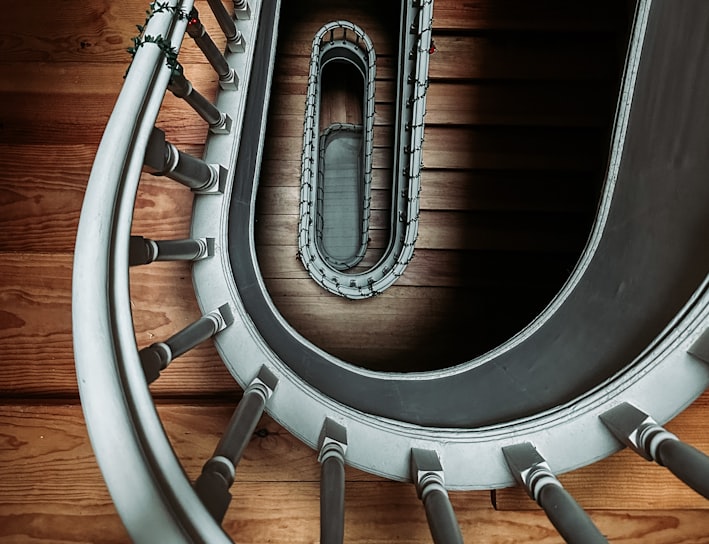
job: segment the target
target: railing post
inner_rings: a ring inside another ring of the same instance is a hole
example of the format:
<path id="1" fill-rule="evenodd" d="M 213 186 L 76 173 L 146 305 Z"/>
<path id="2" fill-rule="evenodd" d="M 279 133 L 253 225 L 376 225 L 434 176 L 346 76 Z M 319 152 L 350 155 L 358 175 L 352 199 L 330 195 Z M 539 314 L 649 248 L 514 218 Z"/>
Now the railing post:
<path id="1" fill-rule="evenodd" d="M 230 51 L 234 53 L 241 53 L 245 51 L 245 41 L 242 34 L 238 29 L 234 20 L 224 6 L 221 0 L 208 0 L 208 3 L 227 40 L 227 46 Z"/>
<path id="2" fill-rule="evenodd" d="M 222 112 L 197 91 L 193 87 L 190 81 L 180 72 L 173 74 L 168 85 L 168 89 L 177 97 L 186 101 L 209 125 L 211 132 L 217 134 L 228 134 L 231 129 L 232 120 L 226 113 Z"/>
<path id="3" fill-rule="evenodd" d="M 705 497 L 709 499 L 709 457 L 690 445 L 680 441 L 678 437 L 663 428 L 653 418 L 629 403 L 623 403 L 601 415 L 601 420 L 617 439 L 646 459 L 657 463 L 668 468 L 673 474 L 693 489 Z"/>
<path id="4" fill-rule="evenodd" d="M 187 28 L 187 32 L 194 40 L 209 62 L 218 74 L 220 87 L 225 90 L 237 90 L 239 81 L 235 71 L 230 67 L 228 62 L 207 32 L 199 17 L 198 10 L 194 8 L 190 13 Z"/>
<path id="5" fill-rule="evenodd" d="M 212 456 L 205 464 L 200 475 L 195 482 L 194 487 L 197 494 L 217 522 L 221 523 L 231 500 L 230 488 L 235 479 L 236 467 L 242 456 L 264 411 L 265 405 L 276 387 L 278 380 L 264 365 L 258 375 L 245 390 L 242 398 Z"/>
<path id="6" fill-rule="evenodd" d="M 324 423 L 320 438 L 320 451 L 318 459 L 321 464 L 320 507 L 320 544 L 341 544 L 344 539 L 344 503 L 345 479 L 344 462 L 347 445 L 346 428 L 332 420 L 328 418 Z"/>
<path id="7" fill-rule="evenodd" d="M 461 531 L 445 487 L 443 469 L 437 453 L 431 450 L 412 448 L 410 460 L 411 466 L 411 475 L 419 497 L 423 502 L 430 530 L 435 544 L 463 544 L 463 539 Z"/>
<path id="8" fill-rule="evenodd" d="M 200 193 L 218 193 L 222 191 L 225 183 L 226 169 L 220 165 L 208 164 L 201 160 L 180 151 L 171 143 L 165 140 L 165 132 L 155 127 L 152 133 L 146 149 L 144 165 L 144 170 L 156 176 L 165 176 L 178 182 Z"/>
<path id="9" fill-rule="evenodd" d="M 236 19 L 241 20 L 246 20 L 251 18 L 251 11 L 250 6 L 248 0 L 233 0 L 234 10 L 234 15 Z"/>
<path id="10" fill-rule="evenodd" d="M 566 541 L 571 544 L 607 544 L 607 540 L 598 529 L 586 513 L 563 487 L 551 470 L 547 462 L 530 443 L 523 443 L 502 448 L 508 465 L 516 480 L 543 509 L 552 523 Z"/>
<path id="11" fill-rule="evenodd" d="M 194 261 L 203 259 L 214 255 L 214 238 L 209 238 L 174 240 L 154 240 L 138 236 L 131 236 L 129 250 L 129 265 L 133 266 L 149 264 L 155 261 Z"/>
<path id="12" fill-rule="evenodd" d="M 225 304 L 214 311 L 210 312 L 172 336 L 164 342 L 158 342 L 140 350 L 139 354 L 147 382 L 151 383 L 159 377 L 161 371 L 165 369 L 173 360 L 224 329 L 232 323 L 234 319 L 229 305 Z"/>

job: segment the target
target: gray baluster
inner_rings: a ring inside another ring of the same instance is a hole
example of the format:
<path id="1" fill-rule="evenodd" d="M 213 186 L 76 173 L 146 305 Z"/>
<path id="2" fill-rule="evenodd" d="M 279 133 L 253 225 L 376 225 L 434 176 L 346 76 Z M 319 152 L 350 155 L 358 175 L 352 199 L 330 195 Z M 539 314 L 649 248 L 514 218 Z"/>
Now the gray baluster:
<path id="1" fill-rule="evenodd" d="M 503 452 L 508 465 L 516 480 L 527 492 L 544 510 L 552 523 L 566 541 L 571 544 L 594 544 L 607 543 L 607 539 L 601 533 L 586 513 L 563 487 L 551 470 L 547 462 L 530 443 L 523 443 L 503 448 Z"/>
<path id="2" fill-rule="evenodd" d="M 238 29 L 234 20 L 224 6 L 221 0 L 208 0 L 208 3 L 227 40 L 227 46 L 230 51 L 234 53 L 240 53 L 245 51 L 245 40 L 242 34 Z"/>
<path id="3" fill-rule="evenodd" d="M 320 451 L 318 459 L 321 464 L 320 509 L 320 544 L 342 544 L 344 537 L 344 499 L 345 481 L 344 460 L 347 447 L 347 439 L 345 427 L 328 418 L 324 423 L 320 439 Z"/>
<path id="4" fill-rule="evenodd" d="M 203 259 L 214 255 L 214 238 L 209 238 L 174 240 L 154 240 L 145 238 L 141 236 L 131 236 L 129 250 L 129 265 L 133 266 L 149 264 L 155 261 L 194 261 Z"/>
<path id="5" fill-rule="evenodd" d="M 418 496 L 423 502 L 430 530 L 435 544 L 463 544 L 462 534 L 445 487 L 443 469 L 436 451 L 413 448 L 410 457 L 412 479 L 415 484 Z"/>
<path id="6" fill-rule="evenodd" d="M 234 10 L 234 16 L 239 20 L 246 20 L 251 18 L 251 11 L 249 3 L 247 0 L 233 0 Z"/>
<path id="7" fill-rule="evenodd" d="M 180 151 L 171 143 L 165 140 L 165 132 L 155 127 L 148 142 L 144 162 L 144 171 L 157 176 L 165 176 L 178 182 L 190 188 L 199 193 L 220 193 L 223 189 L 227 172 L 225 168 L 220 165 L 208 164 L 202 160 Z"/>
<path id="8" fill-rule="evenodd" d="M 198 320 L 189 325 L 163 342 L 158 342 L 140 350 L 139 354 L 147 382 L 151 383 L 157 379 L 162 371 L 176 358 L 223 330 L 233 322 L 233 315 L 229 306 L 225 304 L 216 310 L 205 315 Z"/>
<path id="9" fill-rule="evenodd" d="M 709 499 L 709 457 L 690 445 L 680 441 L 676 436 L 663 428 L 653 418 L 629 403 L 624 403 L 608 411 L 600 416 L 603 422 L 617 439 L 646 459 L 666 467 L 681 480 L 703 496 Z"/>
<path id="10" fill-rule="evenodd" d="M 168 85 L 168 89 L 177 97 L 186 101 L 209 125 L 211 132 L 217 134 L 226 134 L 230 132 L 231 128 L 232 120 L 226 113 L 222 112 L 201 94 L 193 88 L 192 84 L 181 72 L 174 72 Z"/>
<path id="11" fill-rule="evenodd" d="M 225 90 L 237 90 L 239 81 L 235 71 L 230 67 L 228 62 L 207 32 L 199 18 L 198 11 L 194 8 L 190 13 L 187 28 L 187 32 L 194 40 L 218 75 L 220 87 Z"/>
<path id="12" fill-rule="evenodd" d="M 242 398 L 212 456 L 205 464 L 200 475 L 195 482 L 194 489 L 206 507 L 217 522 L 221 523 L 231 500 L 229 489 L 234 482 L 237 465 L 254 432 L 255 428 L 263 413 L 266 403 L 272 394 L 277 384 L 277 378 L 264 366 L 246 389 Z"/>

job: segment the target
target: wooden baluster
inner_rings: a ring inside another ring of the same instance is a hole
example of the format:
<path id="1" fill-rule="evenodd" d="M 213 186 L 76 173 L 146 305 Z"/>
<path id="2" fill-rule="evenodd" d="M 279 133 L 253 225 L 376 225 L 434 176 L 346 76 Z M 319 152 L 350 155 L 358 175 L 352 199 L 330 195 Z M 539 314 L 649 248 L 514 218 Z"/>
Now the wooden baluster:
<path id="1" fill-rule="evenodd" d="M 220 165 L 208 164 L 201 160 L 180 151 L 172 144 L 166 141 L 164 132 L 156 127 L 154 128 L 147 146 L 144 162 L 144 170 L 156 176 L 162 175 L 174 180 L 200 193 L 220 193 L 224 185 L 226 173 L 226 169 Z"/>
<path id="2" fill-rule="evenodd" d="M 226 113 L 222 112 L 197 91 L 193 87 L 190 81 L 180 72 L 173 73 L 167 88 L 177 97 L 182 99 L 192 107 L 209 125 L 211 132 L 217 134 L 226 134 L 230 132 L 231 128 L 232 120 Z"/>
<path id="3" fill-rule="evenodd" d="M 320 507 L 320 544 L 341 544 L 344 539 L 344 501 L 345 481 L 344 462 L 347 445 L 346 428 L 330 419 L 326 419 L 321 433 L 319 460 L 321 464 Z"/>
<path id="4" fill-rule="evenodd" d="M 503 453 L 510 469 L 516 480 L 527 492 L 544 510 L 552 523 L 566 541 L 571 544 L 607 544 L 607 540 L 598 529 L 586 513 L 563 487 L 551 470 L 547 462 L 530 443 L 522 443 L 503 448 Z"/>
<path id="5" fill-rule="evenodd" d="M 234 15 L 236 19 L 241 20 L 246 20 L 251 18 L 251 9 L 248 0 L 233 0 L 234 11 Z"/>
<path id="6" fill-rule="evenodd" d="M 173 360 L 224 329 L 233 323 L 233 315 L 229 306 L 225 304 L 216 310 L 205 315 L 198 320 L 189 325 L 163 342 L 158 342 L 140 350 L 139 354 L 147 382 L 151 383 L 159 377 L 161 371 L 165 369 Z"/>
<path id="7" fill-rule="evenodd" d="M 208 0 L 208 3 L 227 40 L 227 46 L 230 51 L 234 53 L 241 53 L 245 51 L 245 40 L 242 34 L 238 29 L 234 20 L 224 6 L 221 0 Z"/>
<path id="8" fill-rule="evenodd" d="M 276 387 L 278 380 L 266 367 L 261 367 L 259 374 L 245 390 L 242 398 L 212 456 L 204 465 L 202 472 L 195 482 L 195 490 L 206 507 L 215 519 L 221 523 L 231 500 L 229 489 L 234 481 L 236 468 L 252 436 L 256 426 L 263 413 L 266 403 Z"/>
<path id="9" fill-rule="evenodd" d="M 187 32 L 194 40 L 205 56 L 208 61 L 218 74 L 220 87 L 225 90 L 236 90 L 238 87 L 239 80 L 234 69 L 231 68 L 227 60 L 207 32 L 199 17 L 198 11 L 194 8 L 190 13 L 187 28 Z"/>
<path id="10" fill-rule="evenodd" d="M 155 261 L 194 261 L 203 259 L 214 255 L 214 238 L 171 240 L 154 240 L 145 238 L 141 236 L 131 236 L 129 250 L 129 265 L 133 266 L 149 264 Z"/>
<path id="11" fill-rule="evenodd" d="M 676 436 L 663 428 L 651 417 L 634 406 L 626 402 L 606 412 L 599 417 L 617 439 L 646 459 L 666 467 L 681 480 L 704 497 L 709 498 L 709 457 L 690 445 L 680 441 Z"/>
<path id="12" fill-rule="evenodd" d="M 435 544 L 462 544 L 463 540 L 461 531 L 444 484 L 443 469 L 436 451 L 413 448 L 411 452 L 411 475 L 419 497 L 423 502 L 430 530 Z"/>

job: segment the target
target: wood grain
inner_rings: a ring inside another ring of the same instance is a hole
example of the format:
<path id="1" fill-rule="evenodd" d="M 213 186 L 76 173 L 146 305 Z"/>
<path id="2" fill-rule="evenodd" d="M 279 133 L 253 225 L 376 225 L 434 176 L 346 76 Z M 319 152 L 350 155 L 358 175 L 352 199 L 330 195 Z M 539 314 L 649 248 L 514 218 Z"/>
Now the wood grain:
<path id="1" fill-rule="evenodd" d="M 0 284 L 4 285 L 0 293 L 0 343 L 3 363 L 0 367 L 0 394 L 11 397 L 76 397 L 77 390 L 71 333 L 71 254 L 39 254 L 3 253 L 0 257 Z M 200 316 L 192 291 L 188 265 L 184 263 L 154 263 L 155 268 L 145 267 L 132 269 L 133 283 L 131 297 L 137 341 L 139 347 L 164 339 Z M 152 387 L 157 396 L 184 397 L 220 394 L 232 395 L 238 390 L 211 344 L 207 342 L 177 360 Z"/>
<path id="2" fill-rule="evenodd" d="M 4 167 L 0 176 L 0 251 L 42 252 L 47 253 L 72 252 L 85 188 L 87 183 L 96 146 L 87 144 L 65 145 L 14 145 L 0 145 L 0 153 L 5 158 Z M 189 233 L 192 193 L 182 186 L 163 177 L 143 175 L 138 191 L 132 229 L 134 233 L 159 239 L 186 237 Z M 197 155 L 201 154 L 201 146 L 184 148 Z"/>
<path id="3" fill-rule="evenodd" d="M 125 542 L 125 531 L 119 523 L 91 452 L 79 405 L 4 405 L 0 414 L 1 432 L 0 467 L 11 461 L 16 469 L 0 480 L 0 542 Z M 239 467 L 232 504 L 224 526 L 239 542 L 311 542 L 317 539 L 319 523 L 319 500 L 318 467 L 315 454 L 267 418 L 260 423 Z M 411 485 L 389 482 L 348 469 L 346 488 L 346 537 L 348 542 L 430 542 L 423 509 Z M 673 499 L 667 500 L 678 485 L 669 480 L 664 499 L 638 509 L 615 503 L 612 510 L 591 510 L 590 515 L 611 541 L 634 542 L 701 542 L 709 527 L 705 511 Z M 451 492 L 451 499 L 465 537 L 481 543 L 516 542 L 560 542 L 558 535 L 541 511 L 493 511 L 488 492 Z M 188 475 L 194 477 L 209 454 L 231 412 L 231 406 L 188 406 L 165 405 L 158 408 L 166 430 Z M 628 497 L 653 490 L 658 481 L 637 479 L 628 491 Z M 701 433 L 701 416 L 692 418 L 692 408 L 682 416 L 695 421 L 694 426 Z M 82 528 L 75 527 L 80 518 Z"/>

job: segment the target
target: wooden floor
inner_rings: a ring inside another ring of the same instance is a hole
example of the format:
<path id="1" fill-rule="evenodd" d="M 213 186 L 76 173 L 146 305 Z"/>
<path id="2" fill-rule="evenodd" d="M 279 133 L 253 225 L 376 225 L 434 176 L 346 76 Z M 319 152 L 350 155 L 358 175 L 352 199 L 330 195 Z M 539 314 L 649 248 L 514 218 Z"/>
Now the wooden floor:
<path id="1" fill-rule="evenodd" d="M 400 284 L 370 303 L 357 322 L 353 304 L 327 296 L 310 282 L 295 256 L 292 206 L 297 203 L 298 154 L 309 37 L 321 23 L 290 12 L 280 50 L 260 204 L 259 257 L 277 307 L 319 345 L 356 363 L 373 367 L 443 365 L 476 354 L 530 318 L 565 278 L 582 241 L 596 192 L 608 111 L 607 83 L 619 66 L 617 38 L 623 25 L 615 1 L 534 3 L 523 0 L 435 0 L 436 31 L 426 137 L 421 246 Z M 128 541 L 96 465 L 81 414 L 73 362 L 70 315 L 72 251 L 82 198 L 97 145 L 119 90 L 129 57 L 125 51 L 146 8 L 145 0 L 67 0 L 55 6 L 39 0 L 12 0 L 5 4 L 6 27 L 0 43 L 0 503 L 0 543 L 104 543 Z M 627 543 L 709 543 L 709 504 L 659 468 L 626 451 L 561 478 L 611 541 Z M 313 452 L 264 417 L 240 466 L 225 527 L 240 542 L 314 542 L 318 541 L 318 466 Z M 194 478 L 217 441 L 240 394 L 211 345 L 205 345 L 177 360 L 152 388 L 165 426 L 188 475 Z M 353 470 L 347 470 L 346 542 L 431 542 L 424 515 L 411 485 L 390 482 Z M 545 516 L 518 490 L 451 494 L 466 541 L 482 543 L 561 542 Z M 180 329 L 198 316 L 188 265 L 161 263 L 131 271 L 136 339 L 141 347 Z M 137 200 L 133 232 L 159 239 L 185 236 L 189 230 L 190 193 L 164 179 L 143 176 Z M 207 127 L 172 96 L 167 96 L 158 124 L 181 149 L 200 155 Z M 704 395 L 667 427 L 708 453 L 709 395 Z M 207 97 L 215 94 L 216 78 L 192 43 L 187 42 L 181 55 L 187 75 Z M 382 50 L 378 69 L 384 96 L 393 93 L 391 51 Z M 311 2 L 318 9 L 342 5 L 342 17 L 359 18 L 358 8 L 377 2 L 321 2 Z M 384 101 L 377 107 L 381 141 L 386 141 L 392 109 Z M 379 153 L 380 186 L 386 190 L 386 146 Z M 211 24 L 206 1 L 196 2 L 207 25 Z M 375 42 L 386 43 L 386 30 L 371 30 Z M 338 322 L 326 323 L 322 314 L 343 315 Z M 529 290 L 521 309 L 511 303 Z M 381 326 L 392 332 L 383 338 L 374 334 Z M 471 346 L 457 339 L 464 332 Z"/>

